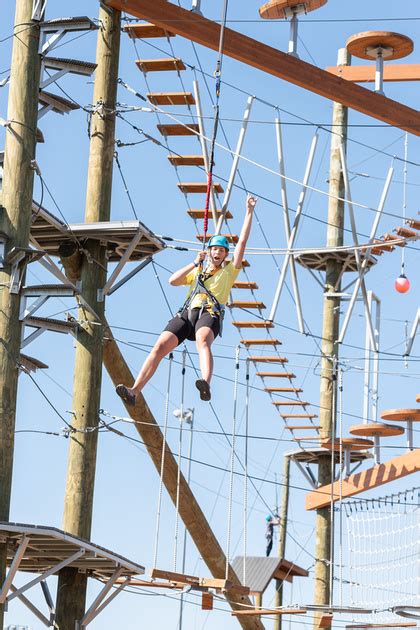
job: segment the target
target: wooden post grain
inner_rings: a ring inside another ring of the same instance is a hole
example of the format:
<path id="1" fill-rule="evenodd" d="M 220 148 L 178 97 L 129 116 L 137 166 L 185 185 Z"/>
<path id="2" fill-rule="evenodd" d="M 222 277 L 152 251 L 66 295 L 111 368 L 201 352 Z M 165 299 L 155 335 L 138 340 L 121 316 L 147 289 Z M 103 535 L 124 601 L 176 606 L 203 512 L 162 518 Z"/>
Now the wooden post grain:
<path id="1" fill-rule="evenodd" d="M 287 521 L 288 517 L 289 495 L 290 473 L 290 457 L 286 455 L 284 457 L 284 465 L 283 490 L 281 512 L 280 511 L 278 554 L 279 559 L 285 559 L 287 532 Z M 284 580 L 276 580 L 275 608 L 280 608 L 283 604 L 283 586 Z M 274 619 L 274 630 L 281 630 L 282 624 L 282 616 L 280 615 Z"/>
<path id="2" fill-rule="evenodd" d="M 340 291 L 340 274 L 343 264 L 333 259 L 326 262 L 326 271 L 323 316 L 320 387 L 320 434 L 323 439 L 332 439 L 335 431 L 335 404 L 337 387 L 336 378 L 336 365 L 338 357 L 338 348 L 337 341 L 339 332 L 340 310 L 340 297 L 328 297 L 328 293 L 336 293 Z M 348 110 L 342 104 L 335 102 L 333 110 L 333 134 L 331 140 L 328 217 L 327 246 L 338 247 L 343 244 L 344 204 L 339 198 L 345 197 L 340 155 L 340 144 L 346 141 Z M 316 521 L 315 570 L 315 591 L 314 600 L 315 604 L 329 604 L 330 595 L 331 547 L 331 539 L 332 531 L 330 506 L 317 510 Z M 331 455 L 326 452 L 325 456 L 319 457 L 318 464 L 318 480 L 320 485 L 324 485 L 331 480 Z M 350 64 L 350 57 L 346 49 L 339 49 L 338 66 Z M 318 627 L 321 614 L 315 613 L 314 628 Z"/>
<path id="3" fill-rule="evenodd" d="M 70 435 L 67 476 L 64 507 L 63 530 L 90 540 L 92 516 L 98 434 L 97 430 L 101 388 L 103 328 L 86 309 L 79 308 L 79 322 L 81 326 L 77 339 L 73 396 L 73 417 L 70 422 L 78 432 Z M 115 113 L 119 57 L 121 16 L 118 10 L 100 7 L 96 59 L 97 64 L 93 102 L 102 106 L 92 117 L 85 218 L 86 223 L 109 220 L 111 211 L 111 200 L 115 131 Z M 57 623 L 61 630 L 74 630 L 75 622 L 83 618 L 86 596 L 87 576 L 71 568 L 66 568 L 59 575 L 57 595 Z M 96 241 L 88 241 L 84 246 L 85 252 L 81 265 L 82 296 L 100 317 L 104 312 L 104 302 L 98 299 L 98 290 L 104 286 L 106 279 L 106 256 L 105 247 Z M 75 280 L 78 275 L 76 266 Z"/>
<path id="4" fill-rule="evenodd" d="M 31 20 L 33 5 L 32 0 L 16 0 L 14 34 L 13 46 L 7 118 L 11 122 L 6 134 L 2 198 L 0 210 L 0 231 L 8 236 L 6 253 L 14 247 L 28 247 L 32 205 L 34 172 L 31 163 L 35 156 L 39 81 L 40 77 L 40 58 L 38 54 L 39 36 L 39 24 Z M 21 325 L 19 320 L 20 294 L 10 294 L 11 266 L 6 264 L 0 271 L 0 463 L 0 521 L 9 521 L 13 462 L 15 421 L 17 393 L 18 369 L 21 335 Z M 6 567 L 5 546 L 0 544 L 0 583 L 3 583 Z M 0 628 L 3 628 L 4 612 L 3 605 L 0 605 Z"/>

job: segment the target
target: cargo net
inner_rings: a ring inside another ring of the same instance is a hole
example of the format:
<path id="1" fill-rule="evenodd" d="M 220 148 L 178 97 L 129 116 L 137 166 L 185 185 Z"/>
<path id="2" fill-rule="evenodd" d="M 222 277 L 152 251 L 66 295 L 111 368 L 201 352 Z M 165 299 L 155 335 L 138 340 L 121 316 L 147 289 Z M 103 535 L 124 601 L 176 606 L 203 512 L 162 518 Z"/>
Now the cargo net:
<path id="1" fill-rule="evenodd" d="M 359 614 L 354 621 L 358 623 L 381 624 L 400 624 L 402 628 L 406 620 L 391 611 L 394 606 L 420 606 L 420 487 L 396 494 L 378 499 L 347 502 L 343 504 L 346 516 L 348 541 L 348 560 L 350 573 L 348 582 L 351 604 L 355 606 L 375 610 L 374 614 L 362 618 Z"/>

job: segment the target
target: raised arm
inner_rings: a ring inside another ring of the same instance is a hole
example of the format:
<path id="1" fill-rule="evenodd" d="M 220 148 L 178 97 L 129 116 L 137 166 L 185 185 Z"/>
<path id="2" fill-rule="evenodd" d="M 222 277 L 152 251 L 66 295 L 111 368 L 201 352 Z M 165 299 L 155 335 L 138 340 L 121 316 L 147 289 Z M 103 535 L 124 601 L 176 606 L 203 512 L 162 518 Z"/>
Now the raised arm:
<path id="1" fill-rule="evenodd" d="M 233 264 L 236 269 L 240 269 L 241 268 L 245 250 L 246 245 L 250 234 L 254 209 L 258 198 L 251 196 L 253 195 L 248 194 L 246 202 L 246 212 L 244 222 L 241 231 L 239 239 L 234 251 Z"/>
<path id="2" fill-rule="evenodd" d="M 193 269 L 201 264 L 204 260 L 207 252 L 203 251 L 198 253 L 193 263 L 191 263 L 173 273 L 169 279 L 169 284 L 173 286 L 180 286 L 184 285 L 187 276 Z"/>

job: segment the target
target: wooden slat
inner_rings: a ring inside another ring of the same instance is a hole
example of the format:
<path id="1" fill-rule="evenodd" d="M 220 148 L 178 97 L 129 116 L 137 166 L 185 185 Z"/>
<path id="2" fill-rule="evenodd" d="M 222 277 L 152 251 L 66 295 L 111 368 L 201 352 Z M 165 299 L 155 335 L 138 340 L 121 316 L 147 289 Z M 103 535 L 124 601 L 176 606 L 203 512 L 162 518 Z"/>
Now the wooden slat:
<path id="1" fill-rule="evenodd" d="M 137 66 L 141 71 L 145 73 L 149 72 L 176 71 L 182 71 L 186 69 L 184 64 L 181 59 L 173 58 L 165 58 L 163 59 L 140 59 L 135 62 Z"/>
<path id="2" fill-rule="evenodd" d="M 233 286 L 232 288 L 237 289 L 242 289 L 257 290 L 258 286 L 256 282 L 248 281 L 236 281 Z"/>
<path id="3" fill-rule="evenodd" d="M 262 616 L 269 615 L 273 616 L 288 615 L 301 615 L 306 614 L 306 610 L 293 608 L 291 609 L 277 609 L 279 610 L 271 609 L 256 609 L 248 610 L 234 611 L 230 614 L 235 617 L 252 616 Z"/>
<path id="4" fill-rule="evenodd" d="M 313 491 L 306 495 L 306 509 L 311 510 L 318 509 L 330 505 L 331 499 L 334 503 L 339 500 L 341 495 L 343 499 L 386 484 L 416 472 L 420 471 L 420 449 L 417 449 L 361 472 L 354 474 L 347 478 L 329 485 L 323 486 Z M 342 493 L 339 492 L 342 485 Z"/>
<path id="5" fill-rule="evenodd" d="M 199 576 L 193 576 L 185 574 L 179 573 L 153 568 L 150 575 L 152 579 L 158 578 L 161 579 L 167 579 L 165 580 L 176 582 L 188 584 L 195 583 L 199 584 L 200 580 Z"/>
<path id="6" fill-rule="evenodd" d="M 195 104 L 195 100 L 191 92 L 162 92 L 160 93 L 148 93 L 147 97 L 150 102 L 155 105 L 180 105 Z"/>
<path id="7" fill-rule="evenodd" d="M 172 165 L 177 166 L 204 166 L 204 159 L 202 155 L 183 155 L 179 156 L 175 155 L 169 155 L 168 158 Z"/>
<path id="8" fill-rule="evenodd" d="M 319 417 L 315 414 L 280 414 L 283 419 L 292 418 L 304 418 L 313 419 Z"/>
<path id="9" fill-rule="evenodd" d="M 287 425 L 286 429 L 287 428 L 290 430 L 317 430 L 321 429 L 321 426 L 307 425 Z"/>
<path id="10" fill-rule="evenodd" d="M 284 387 L 266 387 L 264 391 L 271 393 L 281 392 L 286 393 L 300 393 L 304 391 L 300 388 Z"/>
<path id="11" fill-rule="evenodd" d="M 309 402 L 293 401 L 273 401 L 272 404 L 279 407 L 282 406 L 300 406 L 305 407 L 311 404 Z"/>
<path id="12" fill-rule="evenodd" d="M 260 321 L 256 320 L 254 321 L 237 321 L 233 322 L 233 325 L 238 328 L 262 328 L 266 329 L 275 327 L 273 323 L 269 321 Z"/>
<path id="13" fill-rule="evenodd" d="M 190 124 L 187 126 L 179 124 L 158 124 L 157 127 L 160 133 L 164 136 L 189 136 L 194 135 L 199 132 L 199 128 L 197 124 Z"/>
<path id="14" fill-rule="evenodd" d="M 373 62 L 371 65 L 357 66 L 348 66 L 330 67 L 326 68 L 327 71 L 346 80 L 358 83 L 375 82 L 375 76 L 376 70 Z M 420 81 L 420 64 L 394 64 L 384 63 L 384 81 L 392 82 L 403 81 Z"/>
<path id="15" fill-rule="evenodd" d="M 204 209 L 190 209 L 186 212 L 193 218 L 198 219 L 204 219 L 205 215 L 205 213 Z M 226 219 L 232 219 L 233 217 L 234 216 L 228 210 L 226 214 Z M 219 212 L 216 212 L 217 217 L 221 216 Z"/>
<path id="16" fill-rule="evenodd" d="M 207 193 L 207 183 L 195 182 L 184 182 L 177 184 L 179 188 L 182 192 L 191 193 Z M 213 183 L 213 187 L 214 191 L 219 193 L 223 192 L 223 188 L 220 183 Z"/>
<path id="17" fill-rule="evenodd" d="M 283 364 L 288 362 L 288 359 L 285 357 L 262 356 L 250 356 L 247 360 L 249 361 L 263 363 L 283 363 Z"/>
<path id="18" fill-rule="evenodd" d="M 420 135 L 420 112 L 330 73 L 315 66 L 240 33 L 227 28 L 224 32 L 224 54 L 249 65 L 351 108 L 376 119 L 410 132 L 417 136 Z M 194 12 L 189 11 L 164 0 L 105 0 L 105 4 L 151 22 L 202 45 L 217 51 L 219 47 L 220 33 L 220 25 Z"/>
<path id="19" fill-rule="evenodd" d="M 261 377 L 264 378 L 287 378 L 291 379 L 296 377 L 296 375 L 292 373 L 283 372 L 279 373 L 275 372 L 257 372 L 256 375 Z"/>
<path id="20" fill-rule="evenodd" d="M 236 308 L 257 309 L 265 309 L 266 307 L 264 303 L 260 301 L 240 301 L 236 300 L 230 303 L 229 302 L 229 307 L 232 308 Z"/>
<path id="21" fill-rule="evenodd" d="M 124 26 L 122 30 L 128 34 L 130 38 L 135 39 L 139 39 L 169 37 L 175 37 L 174 33 L 168 31 L 154 24 L 148 23 L 142 23 L 138 24 L 129 24 Z"/>
<path id="22" fill-rule="evenodd" d="M 240 343 L 246 346 L 256 345 L 260 346 L 264 345 L 273 346 L 282 345 L 282 342 L 276 339 L 243 339 Z"/>

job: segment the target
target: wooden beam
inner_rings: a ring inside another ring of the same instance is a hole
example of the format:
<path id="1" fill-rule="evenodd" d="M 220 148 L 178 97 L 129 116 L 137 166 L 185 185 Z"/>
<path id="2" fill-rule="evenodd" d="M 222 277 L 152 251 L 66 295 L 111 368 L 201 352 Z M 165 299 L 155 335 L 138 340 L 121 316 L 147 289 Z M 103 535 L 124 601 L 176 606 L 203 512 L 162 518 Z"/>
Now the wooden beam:
<path id="1" fill-rule="evenodd" d="M 309 493 L 306 497 L 306 510 L 313 510 L 329 506 L 331 501 L 336 502 L 340 499 L 340 483 L 342 486 L 342 498 L 344 499 L 402 478 L 410 474 L 420 471 L 420 449 L 416 449 L 382 464 L 377 465 L 369 469 L 353 475 L 341 481 L 343 482 L 338 481 L 331 485 L 325 485 Z"/>
<path id="2" fill-rule="evenodd" d="M 236 611 L 231 613 L 232 615 L 237 617 L 254 616 L 273 615 L 271 616 L 282 615 L 301 615 L 306 614 L 306 610 L 293 608 L 291 609 L 283 609 L 279 610 L 273 609 L 256 609 Z"/>
<path id="3" fill-rule="evenodd" d="M 179 513 L 187 529 L 199 552 L 213 577 L 217 579 L 225 579 L 226 557 L 216 537 L 183 474 L 181 473 L 179 483 Z M 135 407 L 126 406 L 126 411 L 134 421 L 134 425 L 144 444 L 159 475 L 160 474 L 163 435 L 143 396 L 139 394 Z M 121 383 L 132 383 L 134 378 L 114 338 L 111 330 L 104 320 L 104 342 L 103 357 L 104 365 L 114 385 Z M 163 478 L 163 482 L 168 493 L 175 505 L 177 500 L 178 472 L 177 462 L 167 443 L 165 449 L 165 464 Z M 226 598 L 233 610 L 252 605 L 248 597 L 236 593 L 232 588 L 232 592 L 226 593 Z M 245 630 L 265 630 L 259 619 L 242 619 L 238 621 Z M 233 569 L 229 566 L 228 580 L 234 584 L 240 586 L 240 582 Z"/>
<path id="4" fill-rule="evenodd" d="M 225 29 L 224 42 L 224 54 L 232 58 L 310 91 L 330 99 L 376 119 L 420 136 L 420 112 L 358 85 L 343 79 L 315 66 L 231 29 Z M 105 4 L 143 19 L 209 48 L 218 51 L 221 26 L 195 12 L 189 11 L 165 0 L 105 0 Z"/>
<path id="5" fill-rule="evenodd" d="M 375 82 L 375 76 L 376 70 L 374 65 L 352 66 L 345 66 L 327 67 L 326 70 L 331 73 L 348 81 L 359 83 Z M 389 82 L 416 81 L 420 81 L 420 64 L 400 64 L 394 65 L 384 64 L 384 81 Z"/>

